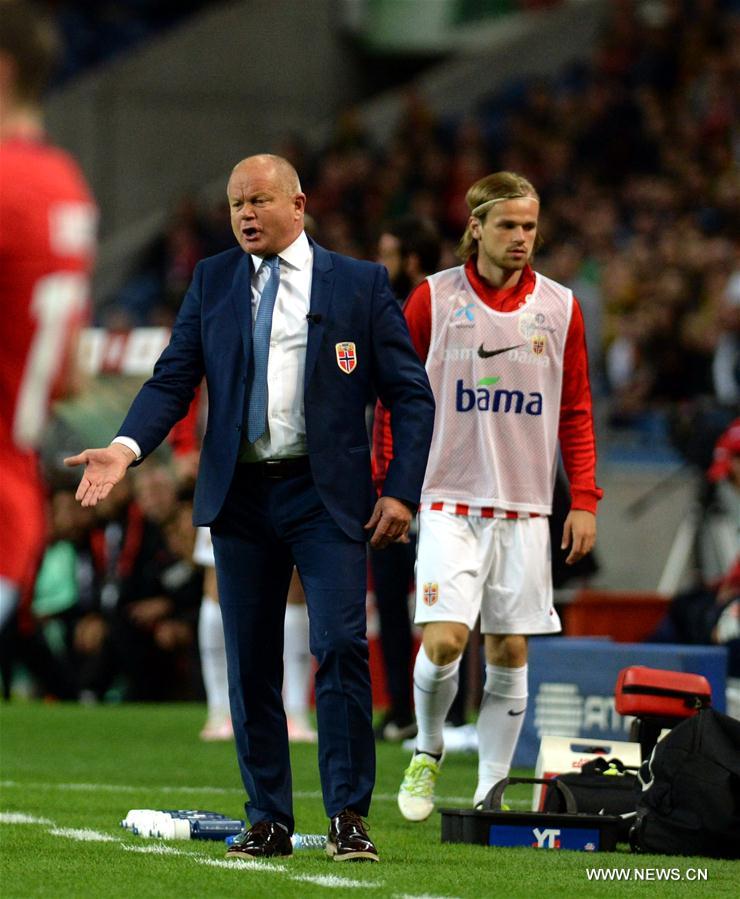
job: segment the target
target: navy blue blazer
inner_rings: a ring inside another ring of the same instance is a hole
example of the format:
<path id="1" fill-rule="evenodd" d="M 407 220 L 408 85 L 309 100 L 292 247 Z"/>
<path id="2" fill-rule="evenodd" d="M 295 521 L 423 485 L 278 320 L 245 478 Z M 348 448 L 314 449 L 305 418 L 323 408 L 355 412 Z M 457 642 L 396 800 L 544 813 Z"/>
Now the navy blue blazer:
<path id="1" fill-rule="evenodd" d="M 314 483 L 330 515 L 353 540 L 365 540 L 364 526 L 375 503 L 364 409 L 375 392 L 391 413 L 395 457 L 390 465 L 383 493 L 415 505 L 419 500 L 433 428 L 434 401 L 425 370 L 412 345 L 399 305 L 391 291 L 384 266 L 329 252 L 312 242 L 313 264 L 310 313 L 318 318 L 309 321 L 304 391 L 307 446 Z M 165 439 L 172 426 L 186 414 L 195 390 L 205 374 L 208 390 L 208 420 L 201 453 L 193 516 L 196 525 L 209 525 L 218 517 L 234 475 L 243 434 L 243 422 L 251 360 L 251 257 L 237 247 L 198 262 L 167 346 L 134 401 L 118 433 L 136 440 L 145 458 Z M 348 375 L 338 365 L 336 345 L 347 341 L 355 344 L 356 368 Z"/>

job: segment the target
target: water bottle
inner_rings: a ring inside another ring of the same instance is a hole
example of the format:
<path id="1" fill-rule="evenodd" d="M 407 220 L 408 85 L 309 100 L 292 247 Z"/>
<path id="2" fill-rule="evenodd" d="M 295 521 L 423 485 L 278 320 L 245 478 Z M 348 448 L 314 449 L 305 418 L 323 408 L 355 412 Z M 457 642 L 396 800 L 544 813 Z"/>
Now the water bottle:
<path id="1" fill-rule="evenodd" d="M 191 839 L 191 822 L 206 821 L 234 821 L 221 813 L 202 810 L 172 810 L 132 809 L 120 823 L 122 827 L 129 830 L 134 834 L 146 837 L 156 837 L 170 839 Z M 226 830 L 217 837 L 221 838 Z"/>
<path id="2" fill-rule="evenodd" d="M 174 818 L 161 822 L 157 828 L 156 833 L 150 834 L 161 839 L 185 839 L 222 840 L 228 836 L 234 836 L 244 828 L 244 820 L 221 817 L 208 819 L 186 819 Z"/>
<path id="3" fill-rule="evenodd" d="M 163 839 L 193 839 L 193 829 L 202 824 L 213 824 L 220 825 L 225 821 L 228 826 L 215 831 L 214 839 L 221 839 L 228 833 L 236 833 L 241 828 L 242 822 L 231 819 L 221 813 L 198 811 L 178 811 L 167 813 L 162 813 L 151 824 L 149 831 L 142 835 Z M 210 838 L 205 836 L 197 838 Z"/>
<path id="4" fill-rule="evenodd" d="M 135 809 L 128 811 L 126 816 L 120 823 L 122 827 L 137 835 L 149 836 L 150 829 L 164 816 L 179 814 L 178 810 Z"/>
<path id="5" fill-rule="evenodd" d="M 140 822 L 154 815 L 163 814 L 182 817 L 226 817 L 220 813 L 201 810 L 165 810 L 143 809 L 130 809 L 125 818 L 121 820 L 120 826 L 125 829 L 131 830 L 135 827 L 138 827 Z"/>
<path id="6" fill-rule="evenodd" d="M 150 814 L 152 810 L 146 809 L 131 809 L 120 822 L 120 826 L 125 829 L 131 830 L 135 827 L 142 816 L 146 814 Z"/>
<path id="7" fill-rule="evenodd" d="M 316 834 L 294 833 L 291 838 L 291 842 L 294 850 L 313 849 L 324 849 L 327 842 L 327 836 L 324 834 Z"/>
<path id="8" fill-rule="evenodd" d="M 191 839 L 190 828 L 191 822 L 203 820 L 221 821 L 228 817 L 220 813 L 196 810 L 190 811 L 176 810 L 167 812 L 158 812 L 148 821 L 148 829 L 140 828 L 139 833 L 144 836 L 169 839 Z"/>
<path id="9" fill-rule="evenodd" d="M 328 838 L 323 834 L 314 834 L 294 833 L 291 837 L 291 842 L 294 850 L 313 849 L 324 849 Z M 227 846 L 232 846 L 237 834 L 225 837 L 225 842 Z"/>

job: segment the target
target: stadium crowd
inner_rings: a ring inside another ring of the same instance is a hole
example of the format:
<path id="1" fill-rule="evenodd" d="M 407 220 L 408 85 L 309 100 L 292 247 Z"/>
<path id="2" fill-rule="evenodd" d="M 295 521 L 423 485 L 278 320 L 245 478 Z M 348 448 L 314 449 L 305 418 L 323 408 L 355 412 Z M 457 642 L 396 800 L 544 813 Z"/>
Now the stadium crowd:
<path id="1" fill-rule="evenodd" d="M 410 89 L 394 132 L 383 141 L 364 129 L 356 110 L 345 111 L 329 144 L 315 149 L 293 134 L 277 150 L 300 170 L 309 197 L 313 233 L 324 247 L 361 258 L 376 258 L 378 238 L 388 220 L 408 213 L 434 222 L 443 240 L 439 269 L 455 264 L 453 248 L 466 223 L 465 191 L 473 181 L 498 168 L 522 172 L 536 184 L 544 203 L 540 225 L 546 241 L 538 256 L 538 270 L 574 289 L 584 310 L 594 394 L 604 400 L 611 425 L 653 432 L 669 411 L 708 395 L 731 419 L 740 399 L 740 268 L 737 257 L 737 132 L 734 118 L 740 32 L 736 3 L 713 0 L 645 4 L 622 0 L 612 4 L 590 64 L 571 67 L 552 79 L 521 79 L 488 98 L 471 114 L 446 120 Z M 39 692 L 64 698 L 157 700 L 202 697 L 197 650 L 197 614 L 202 592 L 202 571 L 193 565 L 190 502 L 167 467 L 151 461 L 94 510 L 77 507 L 67 486 L 56 486 L 49 501 L 50 541 L 37 583 L 32 620 L 22 622 L 13 654 L 35 675 Z M 187 196 L 174 209 L 167 226 L 138 261 L 122 290 L 94 312 L 99 324 L 121 327 L 171 324 L 198 259 L 234 245 L 225 202 L 202 206 Z M 6 694 L 10 691 L 11 656 L 4 654 L 2 675 Z"/>
<path id="2" fill-rule="evenodd" d="M 38 574 L 32 607 L 22 610 L 17 631 L 2 646 L 2 675 L 6 698 L 10 695 L 13 667 L 20 663 L 33 677 L 37 695 L 94 702 L 106 699 L 141 701 L 166 701 L 202 698 L 196 636 L 204 573 L 193 562 L 192 501 L 180 493 L 175 475 L 167 466 L 154 462 L 137 471 L 135 477 L 119 485 L 96 510 L 82 508 L 74 499 L 74 486 L 62 484 L 53 490 L 48 502 L 49 542 Z"/>
<path id="3" fill-rule="evenodd" d="M 737 336 L 740 329 L 740 283 L 735 230 L 739 203 L 736 169 L 735 83 L 740 25 L 733 3 L 705 2 L 644 4 L 626 0 L 611 5 L 590 64 L 573 66 L 551 79 L 519 79 L 481 103 L 473 114 L 444 120 L 411 89 L 394 132 L 384 141 L 365 130 L 355 109 L 345 111 L 328 145 L 313 149 L 294 134 L 278 149 L 302 174 L 318 241 L 331 249 L 361 258 L 375 258 L 377 238 L 387 220 L 407 212 L 434 221 L 443 236 L 442 269 L 454 263 L 453 247 L 466 221 L 465 189 L 485 173 L 502 168 L 522 172 L 538 185 L 545 210 L 541 227 L 545 240 L 537 265 L 546 274 L 571 286 L 584 306 L 594 392 L 608 395 L 611 423 L 649 427 L 656 409 L 711 393 L 728 406 L 739 401 Z M 201 207 L 187 196 L 174 209 L 167 228 L 146 251 L 122 291 L 99 314 L 132 324 L 171 323 L 197 259 L 232 245 L 223 203 Z"/>

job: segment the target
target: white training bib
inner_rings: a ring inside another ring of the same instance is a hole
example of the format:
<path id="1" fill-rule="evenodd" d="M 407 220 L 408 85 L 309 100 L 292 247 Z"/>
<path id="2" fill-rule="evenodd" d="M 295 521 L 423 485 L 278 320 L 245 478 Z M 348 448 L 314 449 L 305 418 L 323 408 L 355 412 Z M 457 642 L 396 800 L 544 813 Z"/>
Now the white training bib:
<path id="1" fill-rule="evenodd" d="M 564 350 L 573 307 L 572 291 L 537 273 L 535 285 L 525 304 L 514 312 L 498 312 L 485 305 L 469 283 L 462 265 L 430 276 L 432 327 L 426 367 L 436 402 L 434 435 L 421 497 L 424 507 L 434 502 L 450 502 L 549 515 L 556 467 Z"/>

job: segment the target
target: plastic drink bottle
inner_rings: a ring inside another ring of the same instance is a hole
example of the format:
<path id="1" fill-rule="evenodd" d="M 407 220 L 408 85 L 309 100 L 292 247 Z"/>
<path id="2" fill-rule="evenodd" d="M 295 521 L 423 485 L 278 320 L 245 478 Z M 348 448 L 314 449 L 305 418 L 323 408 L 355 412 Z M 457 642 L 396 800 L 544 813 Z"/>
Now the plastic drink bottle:
<path id="1" fill-rule="evenodd" d="M 328 838 L 323 834 L 314 834 L 294 833 L 291 837 L 291 842 L 294 850 L 311 849 L 324 849 Z M 225 844 L 229 847 L 233 843 L 236 835 L 225 837 Z"/>

